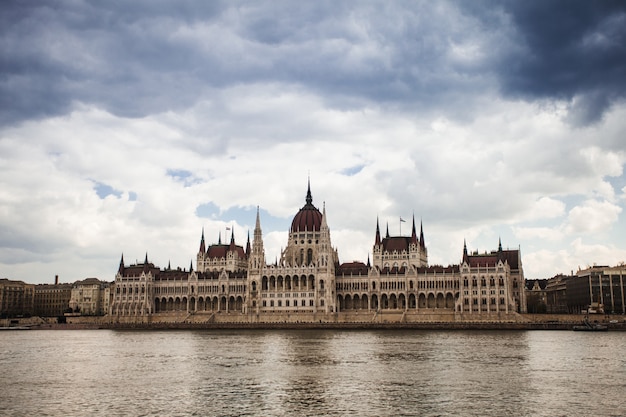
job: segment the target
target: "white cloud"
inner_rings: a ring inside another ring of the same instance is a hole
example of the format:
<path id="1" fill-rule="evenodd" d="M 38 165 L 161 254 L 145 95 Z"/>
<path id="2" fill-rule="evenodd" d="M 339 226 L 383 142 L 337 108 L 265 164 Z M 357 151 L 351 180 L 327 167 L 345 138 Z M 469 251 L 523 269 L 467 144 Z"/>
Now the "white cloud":
<path id="1" fill-rule="evenodd" d="M 588 233 L 596 233 L 608 230 L 618 221 L 622 208 L 614 204 L 607 201 L 590 200 L 586 200 L 583 204 L 575 207 L 570 210 L 567 221 L 566 229 L 567 233 L 573 234 Z"/>
<path id="2" fill-rule="evenodd" d="M 558 241 L 563 238 L 563 232 L 559 228 L 541 227 L 513 227 L 512 229 L 514 234 L 518 239 L 527 240 L 537 240 Z"/>

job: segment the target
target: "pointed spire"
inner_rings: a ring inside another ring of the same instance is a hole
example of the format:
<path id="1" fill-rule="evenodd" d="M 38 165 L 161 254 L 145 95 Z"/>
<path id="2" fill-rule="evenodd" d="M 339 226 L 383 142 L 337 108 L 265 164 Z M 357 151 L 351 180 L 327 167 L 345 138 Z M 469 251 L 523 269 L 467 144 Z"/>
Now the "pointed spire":
<path id="1" fill-rule="evenodd" d="M 193 272 L 193 260 L 191 260 L 190 263 L 190 267 L 189 271 L 190 273 Z"/>
<path id="2" fill-rule="evenodd" d="M 119 273 L 122 274 L 124 270 L 124 259 L 123 254 L 122 252 L 120 263 L 118 270 Z"/>
<path id="3" fill-rule="evenodd" d="M 168 265 L 167 269 L 168 271 L 171 270 L 171 263 L 168 259 Z"/>
<path id="4" fill-rule="evenodd" d="M 231 238 L 229 248 L 230 250 L 234 250 L 235 248 L 234 231 L 234 227 L 231 227 Z"/>
<path id="5" fill-rule="evenodd" d="M 146 253 L 144 263 L 146 266 L 148 263 L 148 256 L 146 251 Z"/>
<path id="6" fill-rule="evenodd" d="M 306 199 L 305 200 L 307 205 L 311 205 L 312 203 L 312 196 L 310 186 L 310 176 L 308 179 L 308 183 Z"/>
<path id="7" fill-rule="evenodd" d="M 259 206 L 257 206 L 256 221 L 255 228 L 255 232 L 258 228 L 259 231 L 261 229 L 260 222 L 260 211 Z"/>
<path id="8" fill-rule="evenodd" d="M 386 238 L 389 238 L 390 237 L 389 230 L 388 222 L 387 221 L 386 230 Z"/>
<path id="9" fill-rule="evenodd" d="M 499 236 L 498 253 L 498 260 L 503 260 L 504 258 L 504 256 L 501 242 L 501 238 Z"/>
<path id="10" fill-rule="evenodd" d="M 250 232 L 248 229 L 247 240 L 245 253 L 247 257 L 249 256 L 251 252 L 250 236 Z"/>
<path id="11" fill-rule="evenodd" d="M 367 262 L 367 266 L 368 268 L 371 267 L 369 254 L 368 253 Z"/>
<path id="12" fill-rule="evenodd" d="M 421 219 L 420 221 L 420 243 L 421 247 L 425 248 L 425 243 L 424 239 L 423 226 Z"/>
<path id="13" fill-rule="evenodd" d="M 415 222 L 415 217 L 413 213 L 412 225 L 411 242 L 412 244 L 416 244 L 418 243 L 417 238 Z"/>
<path id="14" fill-rule="evenodd" d="M 202 232 L 200 245 L 199 252 L 201 253 L 205 253 L 206 251 L 205 245 L 204 232 L 204 227 L 202 227 Z"/>
<path id="15" fill-rule="evenodd" d="M 464 238 L 463 255 L 463 262 L 468 262 L 469 257 L 468 256 L 466 241 Z"/>
<path id="16" fill-rule="evenodd" d="M 221 232 L 220 230 L 218 237 L 218 245 L 221 245 Z"/>
<path id="17" fill-rule="evenodd" d="M 325 200 L 323 203 L 322 218 L 320 227 L 322 230 L 327 229 L 328 229 L 326 213 L 325 206 Z"/>
<path id="18" fill-rule="evenodd" d="M 377 215 L 376 228 L 375 245 L 380 245 L 381 241 L 380 235 L 379 224 L 379 219 Z"/>

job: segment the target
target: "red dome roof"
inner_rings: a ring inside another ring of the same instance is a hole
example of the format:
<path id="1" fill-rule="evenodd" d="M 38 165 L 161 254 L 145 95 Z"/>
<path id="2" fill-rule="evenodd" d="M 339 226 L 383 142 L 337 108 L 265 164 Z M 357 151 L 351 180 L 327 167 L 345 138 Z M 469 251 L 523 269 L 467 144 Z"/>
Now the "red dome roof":
<path id="1" fill-rule="evenodd" d="M 319 231 L 322 223 L 322 214 L 312 203 L 312 198 L 309 185 L 307 193 L 305 206 L 303 206 L 295 216 L 292 222 L 291 228 L 291 232 L 306 231 Z"/>

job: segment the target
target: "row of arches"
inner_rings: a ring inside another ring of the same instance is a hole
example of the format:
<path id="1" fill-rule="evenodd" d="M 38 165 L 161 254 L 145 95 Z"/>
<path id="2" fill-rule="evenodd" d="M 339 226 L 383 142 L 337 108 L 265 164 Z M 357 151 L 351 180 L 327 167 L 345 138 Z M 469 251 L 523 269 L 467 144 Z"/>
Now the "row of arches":
<path id="1" fill-rule="evenodd" d="M 270 275 L 272 276 L 263 276 L 261 280 L 261 291 L 307 291 L 315 289 L 315 278 L 313 274 L 308 276 L 304 275 L 300 276 L 296 275 L 292 276 L 288 275 L 284 277 L 281 275 L 276 276 Z M 252 281 L 252 290 L 255 291 L 257 286 L 256 281 Z M 321 281 L 320 284 L 323 290 L 323 281 Z"/>
<path id="2" fill-rule="evenodd" d="M 140 303 L 134 303 L 118 303 L 114 304 L 111 308 L 111 314 L 119 316 L 140 316 L 150 314 L 151 312 L 146 304 Z"/>
<path id="3" fill-rule="evenodd" d="M 184 297 L 155 298 L 154 302 L 154 311 L 157 313 L 161 312 L 178 311 L 195 312 L 208 311 L 243 312 L 244 303 L 242 296 L 232 296 L 228 297 L 224 296 L 219 297 L 216 296 L 212 297 Z"/>
<path id="4" fill-rule="evenodd" d="M 379 296 L 375 294 L 370 297 L 366 294 L 338 295 L 338 303 L 340 311 L 357 310 L 361 310 L 398 309 L 402 310 L 411 309 L 454 309 L 456 300 L 459 296 L 459 292 L 454 294 L 450 292 L 444 293 L 431 293 L 409 294 L 408 297 L 403 293 L 397 294 L 393 293 L 387 294 L 385 293 Z"/>
<path id="5" fill-rule="evenodd" d="M 366 294 L 339 295 L 337 299 L 339 311 L 362 310 L 392 310 L 423 309 L 427 308 L 434 309 L 453 309 L 459 294 L 445 293 L 431 293 L 410 294 L 407 296 L 403 293 L 398 294 L 394 293 L 378 295 L 374 294 L 370 297 Z M 154 299 L 154 313 L 165 312 L 244 312 L 244 301 L 242 296 L 200 297 L 158 297 Z M 150 313 L 149 308 L 141 303 L 131 303 L 127 304 L 117 304 L 112 309 L 112 315 L 140 315 Z"/>

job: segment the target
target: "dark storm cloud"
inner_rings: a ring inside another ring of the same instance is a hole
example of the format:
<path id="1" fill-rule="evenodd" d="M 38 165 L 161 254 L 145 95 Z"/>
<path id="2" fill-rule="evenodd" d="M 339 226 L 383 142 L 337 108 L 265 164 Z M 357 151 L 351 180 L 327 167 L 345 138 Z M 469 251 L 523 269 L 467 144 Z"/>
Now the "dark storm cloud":
<path id="1" fill-rule="evenodd" d="M 529 99 L 542 98 L 572 100 L 570 119 L 575 124 L 588 124 L 599 120 L 607 109 L 617 100 L 623 100 L 626 94 L 626 4 L 622 1 L 532 1 L 511 1 L 504 4 L 505 12 L 509 14 L 519 36 L 520 49 L 510 54 L 503 55 L 504 60 L 497 69 L 504 93 Z"/>
<path id="2" fill-rule="evenodd" d="M 0 123 L 4 125 L 28 119 L 68 113 L 76 103 L 93 104 L 119 116 L 134 117 L 192 106 L 200 100 L 212 100 L 215 88 L 258 83 L 282 83 L 299 86 L 324 98 L 330 107 L 357 107 L 374 103 L 411 111 L 439 110 L 452 115 L 470 110 L 472 100 L 491 87 L 495 76 L 505 94 L 532 99 L 536 97 L 572 100 L 572 116 L 581 123 L 597 120 L 611 103 L 624 96 L 624 59 L 625 29 L 624 14 L 620 3 L 572 2 L 449 3 L 439 2 L 372 3 L 300 2 L 198 2 L 194 1 L 76 2 L 49 1 L 44 3 L 2 2 L 0 17 Z"/>

